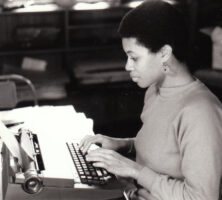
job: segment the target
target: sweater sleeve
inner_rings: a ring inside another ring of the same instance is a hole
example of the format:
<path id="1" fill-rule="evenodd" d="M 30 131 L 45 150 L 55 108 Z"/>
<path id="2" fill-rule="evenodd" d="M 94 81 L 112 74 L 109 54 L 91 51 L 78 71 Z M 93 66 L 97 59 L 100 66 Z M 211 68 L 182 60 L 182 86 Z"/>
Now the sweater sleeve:
<path id="1" fill-rule="evenodd" d="M 218 200 L 222 165 L 222 160 L 221 156 L 222 150 L 222 115 L 220 106 L 213 109 L 211 105 L 202 107 L 194 105 L 196 106 L 191 107 L 178 117 L 175 127 L 175 130 L 181 157 L 181 169 L 184 179 L 178 179 L 164 174 L 160 174 L 147 167 L 144 167 L 137 177 L 137 182 L 159 200 Z"/>

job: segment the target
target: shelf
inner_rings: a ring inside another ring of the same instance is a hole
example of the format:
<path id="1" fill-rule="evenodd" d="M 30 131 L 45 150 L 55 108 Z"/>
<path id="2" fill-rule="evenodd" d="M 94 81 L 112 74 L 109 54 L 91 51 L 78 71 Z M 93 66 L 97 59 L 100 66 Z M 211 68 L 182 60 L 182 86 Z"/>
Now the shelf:
<path id="1" fill-rule="evenodd" d="M 68 29 L 72 30 L 81 29 L 91 29 L 106 28 L 111 28 L 118 27 L 118 24 L 114 23 L 108 23 L 110 24 L 103 23 L 99 23 L 101 24 L 91 24 L 75 25 L 70 25 L 69 24 Z"/>
<path id="2" fill-rule="evenodd" d="M 85 45 L 73 47 L 71 45 L 71 47 L 66 49 L 67 54 L 68 53 L 77 52 L 83 52 L 87 51 L 91 52 L 94 51 L 109 50 L 121 50 L 122 52 L 122 46 L 119 44 L 108 44 L 106 45 L 89 46 Z"/>
<path id="3" fill-rule="evenodd" d="M 0 56 L 12 56 L 17 55 L 24 56 L 22 55 L 40 54 L 45 54 L 62 53 L 67 53 L 78 52 L 89 51 L 102 50 L 106 50 L 111 49 L 109 50 L 116 49 L 122 49 L 121 45 L 119 44 L 109 44 L 111 45 L 107 45 L 89 46 L 80 46 L 65 48 L 47 49 L 39 49 L 33 50 L 35 49 L 20 50 L 14 51 L 16 50 L 11 50 L 5 51 L 7 50 L 0 51 Z"/>
<path id="4" fill-rule="evenodd" d="M 114 10 L 118 10 L 123 9 L 121 10 L 130 9 L 137 6 L 138 5 L 143 1 L 141 0 L 135 0 L 132 2 L 123 4 L 119 3 L 115 5 L 110 5 L 104 1 L 104 3 L 108 5 L 104 6 L 99 6 L 99 2 L 98 4 L 84 3 L 76 3 L 73 7 L 69 9 L 65 9 L 61 7 L 54 3 L 48 3 L 46 2 L 38 4 L 38 3 L 30 5 L 26 5 L 16 8 L 8 10 L 3 10 L 0 14 L 0 15 L 4 15 L 31 14 L 37 14 L 42 13 L 40 14 L 51 12 L 49 13 L 62 12 L 89 12 L 100 11 L 109 10 L 113 11 Z"/>
<path id="5" fill-rule="evenodd" d="M 47 4 L 45 5 L 37 5 L 25 6 L 22 8 L 12 9 L 14 10 L 8 11 L 4 11 L 0 13 L 0 15 L 15 15 L 20 14 L 18 15 L 25 14 L 37 14 L 41 13 L 42 14 L 46 13 L 46 14 L 50 12 L 50 13 L 57 12 L 64 12 L 64 9 L 63 9 L 57 5 L 55 4 Z"/>
<path id="6" fill-rule="evenodd" d="M 0 56 L 7 56 L 22 55 L 38 54 L 56 53 L 60 53 L 65 51 L 65 49 L 63 48 L 59 48 L 53 49 L 54 48 L 50 49 L 39 49 L 33 50 L 35 49 L 19 50 L 11 50 L 5 51 L 7 50 L 0 51 Z"/>
<path id="7" fill-rule="evenodd" d="M 121 40 L 118 35 L 117 31 L 121 18 L 130 8 L 124 6 L 93 10 L 76 10 L 74 9 L 64 10 L 55 5 L 31 6 L 26 8 L 22 8 L 9 12 L 4 12 L 0 14 L 0 48 L 0 68 L 2 73 L 13 73 L 20 74 L 32 80 L 39 91 L 41 91 L 40 98 L 48 98 L 47 93 L 52 94 L 51 98 L 57 98 L 55 94 L 56 89 L 63 97 L 65 86 L 69 83 L 74 84 L 73 87 L 79 87 L 77 77 L 74 69 L 77 67 L 85 67 L 83 61 L 90 60 L 89 65 L 95 65 L 99 67 L 98 71 L 103 71 L 105 66 L 115 67 L 117 62 L 122 63 L 118 66 L 123 71 L 108 72 L 104 72 L 101 79 L 95 72 L 91 77 L 89 72 L 87 75 L 87 86 L 94 85 L 100 82 L 101 85 L 109 83 L 111 85 L 117 82 L 127 82 L 129 79 L 124 70 L 125 60 L 124 53 L 122 49 Z M 38 72 L 21 70 L 23 62 L 27 56 L 31 61 L 31 70 L 33 65 L 38 71 L 38 63 L 34 61 L 44 61 L 46 64 L 46 70 L 42 72 Z M 26 89 L 21 87 L 22 93 L 21 99 L 26 98 Z M 59 30 L 57 35 L 52 33 L 57 33 L 54 29 Z"/>

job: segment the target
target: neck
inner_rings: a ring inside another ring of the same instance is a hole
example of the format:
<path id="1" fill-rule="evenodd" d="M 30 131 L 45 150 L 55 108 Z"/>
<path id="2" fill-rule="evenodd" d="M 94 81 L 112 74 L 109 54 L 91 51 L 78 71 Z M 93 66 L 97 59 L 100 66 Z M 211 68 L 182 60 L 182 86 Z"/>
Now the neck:
<path id="1" fill-rule="evenodd" d="M 196 79 L 194 79 L 194 78 L 187 68 L 188 67 L 184 64 L 182 64 L 178 62 L 177 63 L 170 65 L 170 69 L 168 73 L 166 73 L 161 84 L 160 83 L 160 87 L 175 87 L 182 86 L 188 84 Z"/>

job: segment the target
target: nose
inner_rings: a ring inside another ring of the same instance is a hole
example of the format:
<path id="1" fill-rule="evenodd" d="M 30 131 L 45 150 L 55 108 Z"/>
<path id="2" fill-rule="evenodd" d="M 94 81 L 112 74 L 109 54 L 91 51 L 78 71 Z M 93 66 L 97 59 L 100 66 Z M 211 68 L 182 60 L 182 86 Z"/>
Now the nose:
<path id="1" fill-rule="evenodd" d="M 133 66 L 129 59 L 127 59 L 127 61 L 125 65 L 125 70 L 128 71 L 132 71 L 133 70 Z"/>

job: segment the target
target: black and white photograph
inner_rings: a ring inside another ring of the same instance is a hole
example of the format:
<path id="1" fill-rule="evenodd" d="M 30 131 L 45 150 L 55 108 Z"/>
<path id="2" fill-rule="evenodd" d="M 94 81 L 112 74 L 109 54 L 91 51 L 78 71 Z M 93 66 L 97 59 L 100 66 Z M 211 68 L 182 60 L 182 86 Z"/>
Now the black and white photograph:
<path id="1" fill-rule="evenodd" d="M 222 200 L 222 0 L 0 0 L 0 200 Z"/>

